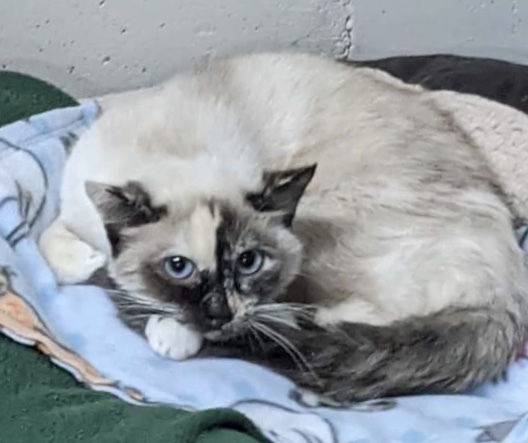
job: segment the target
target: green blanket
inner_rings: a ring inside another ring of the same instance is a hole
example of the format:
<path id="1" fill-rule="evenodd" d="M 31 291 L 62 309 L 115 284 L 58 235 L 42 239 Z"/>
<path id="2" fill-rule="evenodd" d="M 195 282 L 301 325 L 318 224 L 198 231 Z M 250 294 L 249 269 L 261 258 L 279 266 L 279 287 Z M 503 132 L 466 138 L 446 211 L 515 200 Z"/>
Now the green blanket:
<path id="1" fill-rule="evenodd" d="M 215 443 L 254 443 L 266 441 L 248 419 L 234 411 L 221 409 L 191 413 L 167 407 L 143 407 L 129 405 L 107 394 L 90 391 L 80 386 L 69 374 L 55 366 L 45 357 L 32 348 L 22 346 L 0 336 L 0 442 L 19 443 L 85 443 L 89 442 L 106 443 L 182 443 L 186 442 Z M 75 105 L 76 101 L 51 85 L 27 76 L 10 72 L 0 72 L 0 126 L 22 118 L 54 108 Z"/>

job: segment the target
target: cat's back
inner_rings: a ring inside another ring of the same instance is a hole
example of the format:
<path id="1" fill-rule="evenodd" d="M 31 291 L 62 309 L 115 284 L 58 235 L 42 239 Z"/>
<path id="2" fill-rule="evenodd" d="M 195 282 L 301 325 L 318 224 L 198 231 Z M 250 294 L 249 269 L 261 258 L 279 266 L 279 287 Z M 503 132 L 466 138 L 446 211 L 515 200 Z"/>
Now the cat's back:
<path id="1" fill-rule="evenodd" d="M 432 126 L 445 126 L 445 120 L 428 101 L 423 99 L 424 92 L 421 87 L 406 84 L 381 71 L 353 66 L 324 57 L 295 53 L 265 53 L 244 56 L 213 63 L 202 71 L 195 79 L 198 84 L 207 84 L 207 92 L 226 99 L 231 105 L 247 129 L 266 151 L 263 160 L 269 168 L 288 167 L 298 163 L 320 162 L 321 158 L 338 145 L 347 145 L 352 156 L 347 163 L 357 162 L 355 156 L 364 156 L 364 150 L 385 149 L 390 140 L 402 139 L 405 135 L 422 133 Z"/>
<path id="2" fill-rule="evenodd" d="M 258 157 L 258 161 L 285 164 L 311 144 L 319 144 L 345 128 L 348 132 L 362 129 L 361 116 L 368 116 L 374 106 L 379 106 L 380 97 L 384 97 L 386 112 L 403 101 L 391 99 L 391 95 L 411 95 L 415 93 L 413 88 L 368 69 L 350 67 L 325 58 L 301 54 L 270 53 L 245 56 L 212 62 L 195 70 L 180 73 L 162 85 L 119 95 L 103 102 L 102 115 L 91 130 L 83 137 L 73 153 L 71 163 L 79 161 L 85 170 L 104 171 L 109 175 L 125 173 L 134 175 L 134 170 L 159 161 L 166 164 L 168 159 L 194 159 L 203 154 Z M 401 117 L 401 109 L 394 109 L 393 114 Z"/>
<path id="3" fill-rule="evenodd" d="M 318 163 L 318 172 L 308 192 L 322 195 L 331 190 L 331 194 L 339 197 L 338 186 L 354 206 L 358 204 L 350 195 L 370 194 L 374 187 L 402 188 L 433 192 L 432 185 L 423 186 L 442 171 L 447 187 L 455 183 L 461 186 L 487 184 L 489 178 L 483 162 L 462 130 L 458 129 L 451 118 L 437 108 L 429 93 L 418 86 L 408 85 L 380 71 L 352 66 L 326 58 L 300 54 L 258 54 L 225 61 L 221 66 L 226 78 L 222 85 L 235 101 L 246 121 L 252 121 L 268 153 L 267 166 L 271 168 L 289 167 Z"/>
<path id="4" fill-rule="evenodd" d="M 258 175 L 259 169 L 288 167 L 309 162 L 320 164 L 319 178 L 327 171 L 341 170 L 345 174 L 354 174 L 354 167 L 365 169 L 364 159 L 380 164 L 379 156 L 390 160 L 390 153 L 407 143 L 413 146 L 413 140 L 429 138 L 431 131 L 438 133 L 447 127 L 445 119 L 422 98 L 423 94 L 419 87 L 409 86 L 385 74 L 366 68 L 357 68 L 325 58 L 302 54 L 279 53 L 250 55 L 212 62 L 196 70 L 180 73 L 163 85 L 123 96 L 108 107 L 89 134 L 82 138 L 72 157 L 71 164 L 78 159 L 84 170 L 103 171 L 108 176 L 100 178 L 109 181 L 118 176 L 138 176 L 150 165 L 156 170 L 158 166 L 206 157 L 236 159 L 235 167 L 241 170 L 239 177 L 247 173 Z M 446 131 L 444 143 L 453 143 L 453 132 Z M 252 185 L 243 181 L 241 185 Z"/>

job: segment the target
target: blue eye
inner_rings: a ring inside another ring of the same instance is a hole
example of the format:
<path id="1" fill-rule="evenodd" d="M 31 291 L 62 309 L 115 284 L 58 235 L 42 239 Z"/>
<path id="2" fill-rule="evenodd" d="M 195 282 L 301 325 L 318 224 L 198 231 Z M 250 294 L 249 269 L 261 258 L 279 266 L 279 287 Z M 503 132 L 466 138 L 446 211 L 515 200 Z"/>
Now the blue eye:
<path id="1" fill-rule="evenodd" d="M 181 256 L 173 256 L 165 259 L 164 268 L 167 274 L 171 277 L 178 280 L 184 280 L 192 276 L 195 270 L 195 264 L 190 260 L 185 257 Z"/>
<path id="2" fill-rule="evenodd" d="M 263 265 L 264 261 L 264 255 L 261 251 L 254 249 L 256 250 L 248 250 L 239 255 L 237 262 L 237 266 L 238 272 L 242 275 L 246 276 L 254 274 L 260 270 Z"/>

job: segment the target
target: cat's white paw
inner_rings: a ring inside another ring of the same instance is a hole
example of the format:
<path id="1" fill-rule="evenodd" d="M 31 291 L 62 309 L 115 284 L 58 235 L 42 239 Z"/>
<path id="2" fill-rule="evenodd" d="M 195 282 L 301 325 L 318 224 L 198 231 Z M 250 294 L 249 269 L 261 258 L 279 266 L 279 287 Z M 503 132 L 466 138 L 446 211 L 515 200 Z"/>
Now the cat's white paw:
<path id="1" fill-rule="evenodd" d="M 43 254 L 59 282 L 65 284 L 72 284 L 84 282 L 90 278 L 94 272 L 104 266 L 106 262 L 106 255 L 94 249 L 88 244 L 81 240 L 70 231 L 66 229 L 60 221 L 56 221 L 42 235 L 40 241 L 40 247 Z"/>
<path id="2" fill-rule="evenodd" d="M 149 318 L 145 330 L 145 334 L 148 341 L 153 350 L 165 357 L 176 360 L 184 360 L 197 354 L 202 347 L 203 339 L 201 335 L 187 326 L 172 318 L 154 315 Z"/>

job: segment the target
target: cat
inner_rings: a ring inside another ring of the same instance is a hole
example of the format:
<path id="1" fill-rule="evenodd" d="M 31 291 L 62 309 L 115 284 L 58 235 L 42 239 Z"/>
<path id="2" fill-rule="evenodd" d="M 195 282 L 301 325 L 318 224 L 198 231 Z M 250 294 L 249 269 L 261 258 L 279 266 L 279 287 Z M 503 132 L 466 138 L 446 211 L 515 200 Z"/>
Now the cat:
<path id="1" fill-rule="evenodd" d="M 347 66 L 325 58 L 302 54 L 255 54 L 211 62 L 194 70 L 182 72 L 164 84 L 118 97 L 104 109 L 98 121 L 78 140 L 67 163 L 62 183 L 60 215 L 39 240 L 42 251 L 61 282 L 83 282 L 104 265 L 115 288 L 109 291 L 124 322 L 144 335 L 156 353 L 179 360 L 203 353 L 243 358 L 270 366 L 303 387 L 335 401 L 348 401 L 425 392 L 456 393 L 501 377 L 525 341 L 527 320 L 527 274 L 523 254 L 516 241 L 514 224 L 525 209 L 511 202 L 480 152 L 421 88 L 407 85 L 373 69 Z"/>

